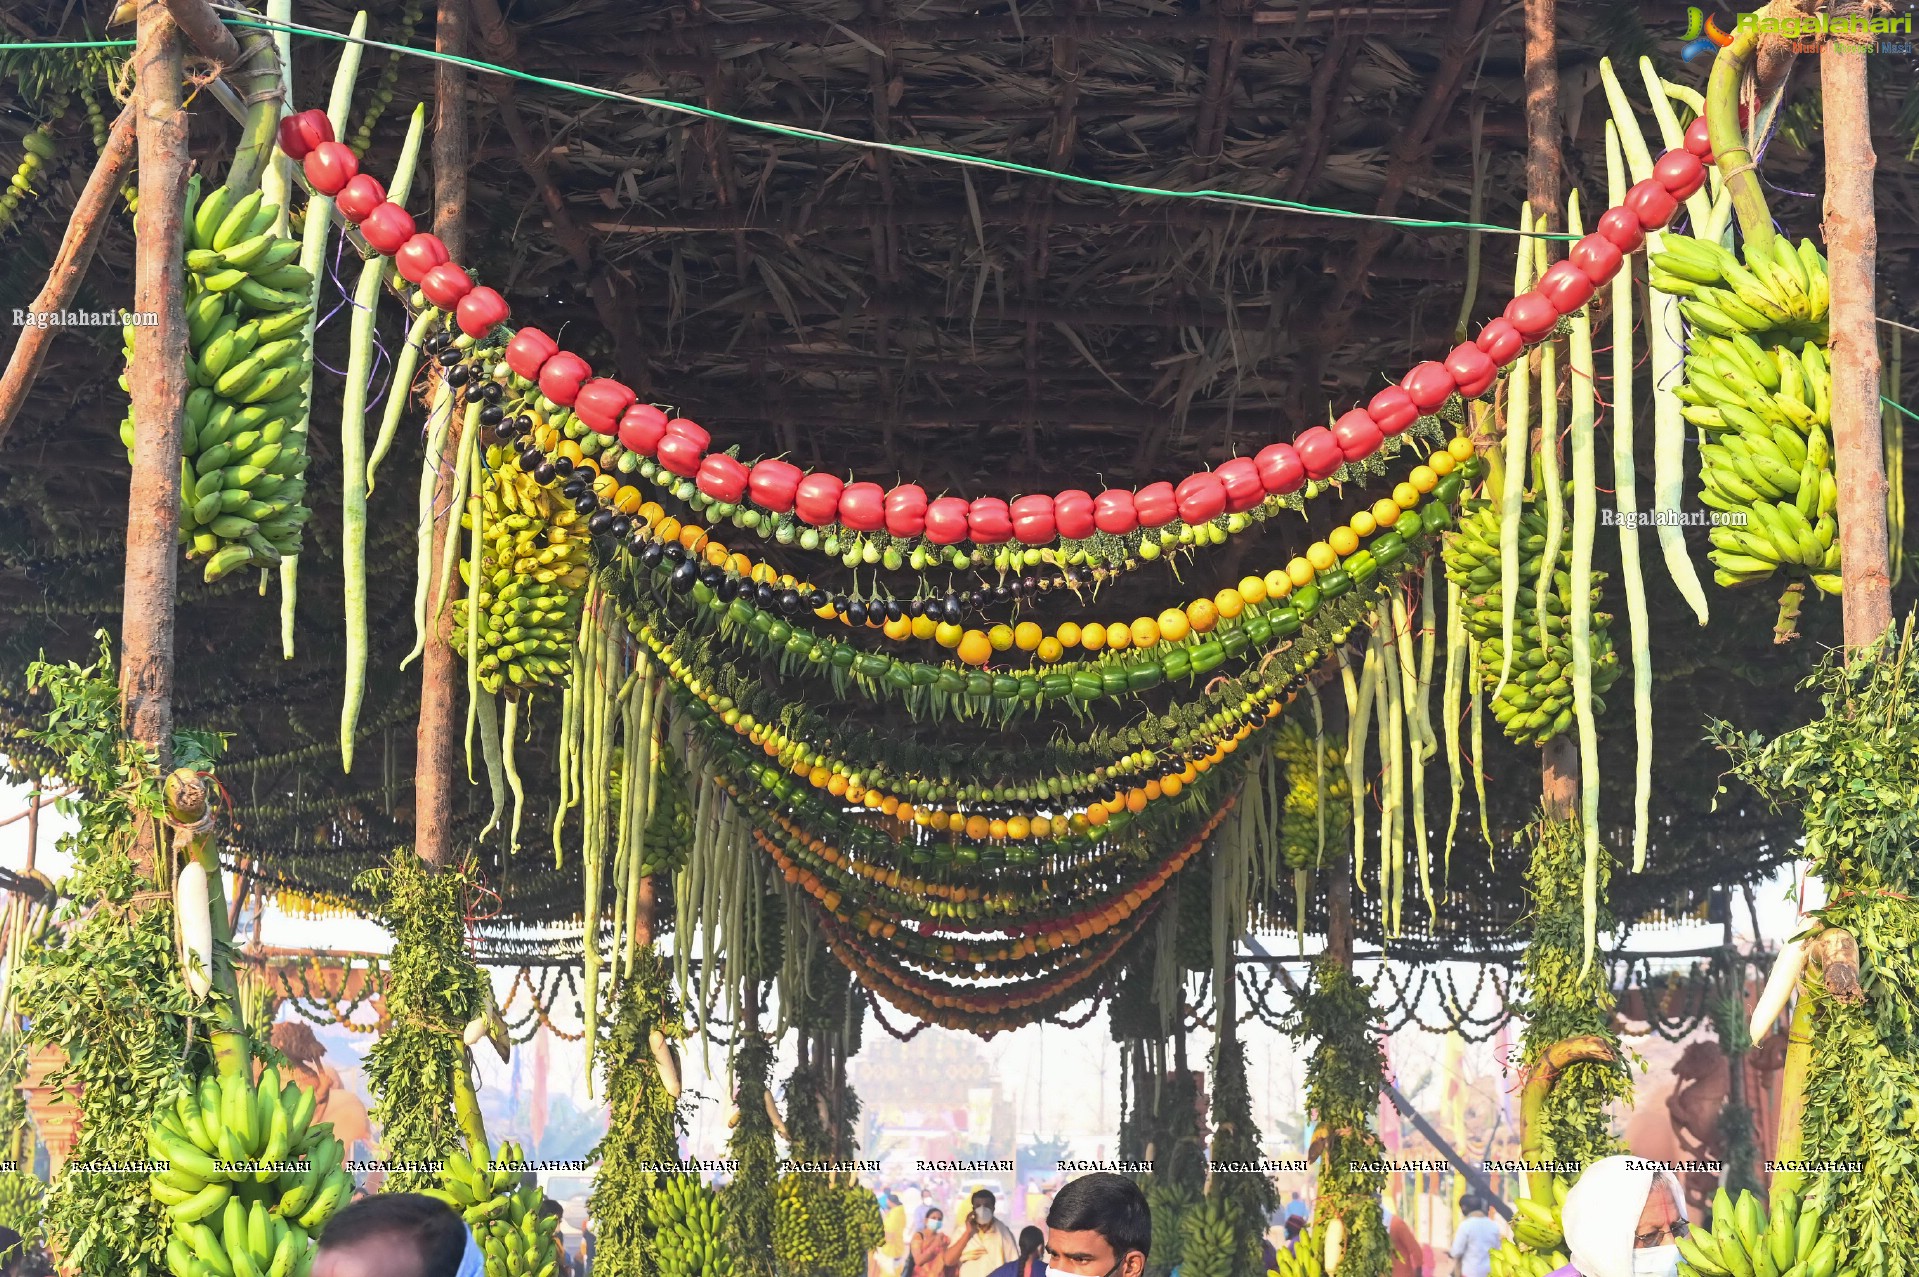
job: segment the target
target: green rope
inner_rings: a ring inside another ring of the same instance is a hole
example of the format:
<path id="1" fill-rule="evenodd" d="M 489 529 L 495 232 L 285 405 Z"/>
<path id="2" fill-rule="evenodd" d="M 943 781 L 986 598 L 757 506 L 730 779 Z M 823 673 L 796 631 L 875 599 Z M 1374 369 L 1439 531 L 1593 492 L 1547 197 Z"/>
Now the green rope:
<path id="1" fill-rule="evenodd" d="M 547 77 L 471 58 L 353 36 L 295 23 L 273 23 L 223 4 L 211 7 L 236 16 L 226 19 L 231 27 L 278 31 L 360 45 L 460 66 L 582 96 L 637 105 L 785 136 L 966 165 L 1139 196 L 1245 205 L 1264 209 L 1379 223 L 1412 230 L 1450 230 L 1511 235 L 1522 234 L 1512 227 L 1478 223 L 1387 216 L 1344 210 L 1254 194 L 1210 189 L 1178 190 L 1110 181 L 999 159 L 846 136 L 740 116 L 692 104 L 625 93 Z M 0 45 L 0 49 L 131 48 L 134 40 Z M 1565 233 L 1534 233 L 1540 239 L 1573 240 Z"/>

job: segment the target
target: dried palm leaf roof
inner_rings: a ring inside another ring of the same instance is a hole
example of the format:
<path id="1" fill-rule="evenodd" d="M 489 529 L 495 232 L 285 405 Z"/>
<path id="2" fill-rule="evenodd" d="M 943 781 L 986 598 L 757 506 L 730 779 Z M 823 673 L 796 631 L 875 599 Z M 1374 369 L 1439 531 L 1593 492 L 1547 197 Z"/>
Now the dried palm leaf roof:
<path id="1" fill-rule="evenodd" d="M 474 76 L 470 219 L 478 272 L 531 321 L 754 453 L 973 493 L 1166 478 L 1290 434 L 1449 341 L 1466 283 L 1466 234 L 1142 195 L 849 147 L 513 82 L 510 121 L 493 76 Z M 477 23 L 469 52 L 523 71 L 709 107 L 767 123 L 1001 159 L 1138 187 L 1209 188 L 1434 220 L 1465 220 L 1474 183 L 1473 119 L 1480 119 L 1485 222 L 1513 224 L 1523 180 L 1522 56 L 1516 10 L 1485 3 L 1274 4 L 1232 0 L 847 0 L 527 1 L 508 5 L 503 28 Z M 237 584 L 182 587 L 179 718 L 236 733 L 228 780 L 244 806 L 235 849 L 291 883 L 345 894 L 356 871 L 409 836 L 415 679 L 395 668 L 411 637 L 411 484 L 383 484 L 372 504 L 373 659 L 359 774 L 338 776 L 337 379 L 322 377 L 299 656 L 281 661 L 273 603 Z M 119 446 L 118 333 L 66 333 L 0 468 L 0 630 L 8 723 L 31 718 L 18 673 L 37 651 L 84 657 L 92 629 L 114 624 L 125 486 Z M 1698 740 L 1707 713 L 1771 731 L 1807 711 L 1787 694 L 1810 644 L 1781 655 L 1767 645 L 1768 600 L 1715 595 L 1716 625 L 1702 635 L 1655 581 L 1661 761 L 1652 872 L 1615 878 L 1615 904 L 1627 918 L 1689 909 L 1709 884 L 1753 880 L 1792 849 L 1792 820 L 1710 800 L 1718 764 Z M 1614 1 L 1560 5 L 1570 179 L 1599 193 L 1597 59 L 1652 50 L 1675 80 L 1704 80 L 1675 62 L 1667 14 Z M 1517 875 L 1463 838 L 1438 923 L 1409 906 L 1414 948 L 1501 940 L 1527 908 Z M 1910 85 L 1880 58 L 1882 234 L 1890 278 L 1911 278 L 1914 214 Z M 514 923 L 578 919 L 575 879 L 537 848 L 512 857 L 489 845 L 481 855 Z M 90 151 L 70 121 L 67 170 L 0 259 L 0 309 L 36 288 Z M 368 166 L 390 170 L 408 103 L 432 96 L 431 63 L 402 58 Z M 1531 754 L 1492 751 L 1494 829 L 1517 829 L 1534 803 Z M 118 305 L 128 294 L 131 239 L 116 226 L 81 305 Z M 80 33 L 88 13 L 50 0 L 8 6 L 12 25 L 39 38 Z M 1487 235 L 1474 320 L 1504 304 L 1512 241 Z M 296 41 L 297 104 L 318 102 L 337 53 L 326 42 Z M 1820 159 L 1786 140 L 1766 168 L 1775 183 L 1816 191 Z M 195 151 L 218 173 L 234 132 L 218 111 L 195 111 Z M 431 31 L 405 29 L 400 2 L 370 4 L 373 38 L 429 47 Z M 1252 565 L 1239 541 L 1197 567 L 1208 591 Z M 1616 708 L 1605 741 L 1607 776 L 1629 776 L 1629 731 Z M 301 3 L 299 21 L 345 31 L 350 6 Z M 1303 526 L 1285 522 L 1258 549 L 1259 562 L 1292 554 Z M 1817 203 L 1776 196 L 1782 217 L 1809 232 Z M 539 716 L 522 764 L 534 775 L 553 728 Z M 377 52 L 362 69 L 362 101 L 389 72 Z M 469 833 L 485 819 L 483 785 L 460 813 Z M 1606 795 L 1610 828 L 1629 820 L 1624 788 Z M 322 332 L 320 357 L 338 367 L 339 323 Z M 0 153 L 34 109 L 29 101 L 0 132 Z M 1140 585 L 1140 602 L 1166 593 L 1164 578 Z"/>

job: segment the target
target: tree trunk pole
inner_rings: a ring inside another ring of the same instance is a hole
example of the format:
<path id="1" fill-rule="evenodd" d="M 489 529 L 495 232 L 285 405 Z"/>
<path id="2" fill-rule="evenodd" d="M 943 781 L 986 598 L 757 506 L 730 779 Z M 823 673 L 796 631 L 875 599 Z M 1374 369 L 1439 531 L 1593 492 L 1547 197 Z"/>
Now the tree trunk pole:
<path id="1" fill-rule="evenodd" d="M 1886 508 L 1887 485 L 1881 436 L 1880 369 L 1875 322 L 1875 264 L 1877 245 L 1874 193 L 1875 153 L 1871 142 L 1865 51 L 1856 45 L 1873 37 L 1849 34 L 1831 36 L 1820 56 L 1826 154 L 1826 184 L 1823 228 L 1830 268 L 1830 358 L 1832 377 L 1832 422 L 1839 497 L 1838 515 L 1843 583 L 1844 643 L 1855 650 L 1878 639 L 1891 625 L 1891 590 Z M 1835 7 L 1834 19 L 1861 14 L 1857 3 Z"/>
<path id="2" fill-rule="evenodd" d="M 1332 856 L 1326 870 L 1328 920 L 1327 935 L 1327 954 L 1338 966 L 1350 971 L 1353 965 L 1354 945 L 1354 926 L 1352 914 L 1352 863 L 1346 856 Z"/>
<path id="3" fill-rule="evenodd" d="M 134 310 L 157 321 L 135 329 L 129 384 L 137 426 L 129 496 L 120 682 L 124 725 L 129 735 L 153 754 L 161 775 L 169 771 L 174 650 L 174 602 L 177 579 L 181 424 L 186 393 L 187 333 L 183 310 L 184 207 L 188 164 L 188 118 L 182 99 L 183 41 L 162 0 L 139 0 L 134 61 L 136 80 L 138 178 Z M 159 830 L 153 822 L 141 822 L 132 852 L 140 872 L 153 880 L 159 859 Z"/>
<path id="4" fill-rule="evenodd" d="M 448 637 L 454 613 L 446 603 L 459 594 L 458 574 L 448 573 L 443 588 L 430 593 L 426 611 L 433 624 L 423 653 L 421 699 L 416 738 L 415 851 L 428 864 L 441 868 L 452 863 L 456 854 L 452 836 L 455 747 L 458 714 L 457 690 L 462 680 Z M 435 70 L 436 101 L 431 149 L 434 180 L 433 233 L 444 242 L 453 261 L 463 260 L 467 186 L 467 127 L 466 74 L 463 67 L 440 61 Z M 440 563 L 446 536 L 456 535 L 459 512 L 451 509 L 454 471 L 461 444 L 462 416 L 456 412 L 440 458 L 434 492 L 435 517 L 429 563 Z M 436 47 L 442 54 L 465 55 L 466 0 L 438 0 Z"/>
<path id="5" fill-rule="evenodd" d="M 1525 0 L 1524 78 L 1526 90 L 1526 115 L 1529 143 L 1526 170 L 1528 199 L 1534 212 L 1551 229 L 1559 228 L 1561 151 L 1560 136 L 1559 76 L 1557 66 L 1556 0 Z"/>

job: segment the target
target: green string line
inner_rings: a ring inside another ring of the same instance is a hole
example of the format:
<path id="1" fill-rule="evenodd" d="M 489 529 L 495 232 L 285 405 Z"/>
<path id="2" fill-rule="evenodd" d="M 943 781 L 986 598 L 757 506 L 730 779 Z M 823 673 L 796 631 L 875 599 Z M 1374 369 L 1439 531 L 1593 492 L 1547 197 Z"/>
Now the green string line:
<path id="1" fill-rule="evenodd" d="M 1479 223 L 1386 216 L 1332 208 L 1254 194 L 1211 189 L 1178 190 L 1111 181 L 993 158 L 858 138 L 738 116 L 693 104 L 630 94 L 548 77 L 471 58 L 353 36 L 295 23 L 273 23 L 227 5 L 213 4 L 230 26 L 296 34 L 385 50 L 397 55 L 419 57 L 600 100 L 623 102 L 784 136 L 982 168 L 1138 196 L 1240 205 L 1267 210 L 1379 223 L 1409 230 L 1448 230 L 1520 236 L 1515 227 Z M 134 40 L 0 45 L 0 49 L 129 48 Z M 1533 233 L 1529 238 L 1571 241 L 1577 237 L 1562 233 Z"/>
<path id="2" fill-rule="evenodd" d="M 1908 417 L 1919 420 L 1919 414 L 1888 397 L 1882 396 L 1880 401 Z"/>

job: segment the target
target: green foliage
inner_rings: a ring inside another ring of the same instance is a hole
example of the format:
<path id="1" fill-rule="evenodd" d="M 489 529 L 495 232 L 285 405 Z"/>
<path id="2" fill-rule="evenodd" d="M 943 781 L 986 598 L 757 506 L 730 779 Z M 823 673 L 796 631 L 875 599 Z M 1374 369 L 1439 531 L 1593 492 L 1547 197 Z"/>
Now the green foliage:
<path id="1" fill-rule="evenodd" d="M 1727 1098 L 1714 1125 L 1727 1169 L 1724 1185 L 1735 1198 L 1743 1191 L 1764 1197 L 1765 1184 L 1758 1177 L 1758 1150 L 1755 1115 L 1751 1107 Z M 1742 1069 L 1752 1046 L 1744 1000 L 1735 989 L 1713 998 L 1707 1009 L 1717 1038 L 1727 1056 L 1729 1069 Z"/>
<path id="2" fill-rule="evenodd" d="M 792 1173 L 782 1176 L 774 1188 L 773 1244 L 775 1271 L 780 1277 L 863 1277 L 870 1250 L 884 1239 L 883 1225 L 874 1196 L 849 1178 L 813 1173 Z M 829 1071 L 817 1062 L 794 1069 L 785 1087 L 785 1117 L 792 1160 L 804 1162 L 840 1161 L 853 1157 L 859 1104 L 850 1087 L 840 1091 L 837 1105 L 832 1104 L 834 1085 Z"/>
<path id="3" fill-rule="evenodd" d="M 592 1154 L 600 1163 L 588 1207 L 596 1228 L 595 1273 L 610 1277 L 656 1277 L 659 1269 L 653 1246 L 652 1196 L 664 1181 L 659 1166 L 677 1163 L 680 1122 L 677 1104 L 662 1081 L 650 1043 L 655 1029 L 671 1042 L 684 1037 L 680 1011 L 671 993 L 668 969 L 655 950 L 642 949 L 633 970 L 620 987 L 617 1013 L 610 1033 L 597 1045 L 610 1117 L 605 1135 Z"/>
<path id="4" fill-rule="evenodd" d="M 486 981 L 467 951 L 464 902 L 469 880 L 460 869 L 435 870 L 404 849 L 394 853 L 387 868 L 361 874 L 355 887 L 374 896 L 379 917 L 395 937 L 386 994 L 389 1025 L 369 1050 L 366 1062 L 368 1083 L 376 1099 L 372 1115 L 380 1129 L 387 1158 L 398 1161 L 437 1161 L 467 1144 L 455 1110 L 456 1087 L 469 1066 L 462 1031 L 487 1005 Z M 438 1186 L 433 1174 L 395 1172 L 386 1178 L 385 1191 L 409 1191 Z"/>
<path id="5" fill-rule="evenodd" d="M 773 1125 L 765 1103 L 772 1061 L 772 1044 L 764 1034 L 750 1032 L 742 1037 L 733 1066 L 739 1118 L 729 1141 L 729 1156 L 738 1163 L 737 1172 L 721 1193 L 722 1235 L 730 1252 L 737 1256 L 743 1277 L 774 1277 L 771 1248 L 774 1224 L 774 1184 L 777 1174 L 777 1153 Z"/>
<path id="6" fill-rule="evenodd" d="M 1532 844 L 1526 879 L 1532 899 L 1530 938 L 1524 955 L 1515 1008 L 1526 1020 L 1522 1054 L 1523 1068 L 1530 1075 L 1553 1043 L 1587 1034 L 1603 1039 L 1613 1048 L 1615 1063 L 1576 1062 L 1563 1071 L 1546 1100 L 1538 1148 L 1540 1157 L 1549 1161 L 1592 1162 L 1621 1150 L 1610 1126 L 1609 1105 L 1632 1096 L 1632 1080 L 1612 1022 L 1613 997 L 1606 969 L 1597 961 L 1583 971 L 1586 934 L 1582 884 L 1586 865 L 1582 837 L 1577 822 L 1541 819 L 1526 834 Z M 1609 931 L 1613 921 L 1605 906 L 1611 859 L 1604 854 L 1598 860 L 1598 909 L 1594 933 Z"/>
<path id="7" fill-rule="evenodd" d="M 1327 957 L 1315 963 L 1310 986 L 1300 999 L 1287 1029 L 1297 1040 L 1315 1043 L 1307 1069 L 1307 1106 L 1324 1141 L 1318 1178 L 1318 1219 L 1340 1218 L 1345 1224 L 1345 1249 L 1333 1277 L 1383 1277 L 1390 1271 L 1391 1256 L 1380 1203 L 1385 1173 L 1365 1168 L 1380 1161 L 1384 1150 L 1371 1124 L 1385 1079 L 1384 1054 L 1374 1028 L 1376 1018 L 1368 990 L 1349 970 Z"/>
<path id="8" fill-rule="evenodd" d="M 139 822 L 160 820 L 164 806 L 155 757 L 121 733 L 118 689 L 105 633 L 95 665 L 33 663 L 28 687 L 48 694 L 53 704 L 37 743 L 60 759 L 61 772 L 83 795 L 60 803 L 78 826 L 59 843 L 76 867 L 68 884 L 67 926 L 27 955 L 21 975 L 19 1009 L 28 1018 L 27 1044 L 61 1048 L 67 1062 L 51 1081 L 82 1087 L 80 1135 L 67 1167 L 52 1186 L 45 1203 L 45 1233 L 81 1277 L 148 1277 L 163 1272 L 167 1216 L 149 1194 L 127 1191 L 128 1176 L 87 1166 L 112 1167 L 145 1160 L 149 1116 L 206 1064 L 204 1033 L 194 1032 L 195 1016 L 217 1014 L 218 1002 L 197 1003 L 182 981 L 176 960 L 171 907 L 136 866 L 131 854 Z"/>
<path id="9" fill-rule="evenodd" d="M 1919 971 L 1912 958 L 1919 949 L 1919 814 L 1911 798 L 1919 788 L 1919 660 L 1915 660 L 1913 619 L 1844 666 L 1835 653 L 1802 686 L 1820 692 L 1822 716 L 1767 743 L 1716 723 L 1712 734 L 1734 757 L 1734 771 L 1774 804 L 1797 806 L 1806 821 L 1806 855 L 1827 887 L 1828 904 L 1816 914 L 1826 926 L 1848 930 L 1859 943 L 1861 1001 L 1852 1004 L 1831 995 L 1816 971 L 1805 978 L 1813 1009 L 1813 1036 L 1803 1126 L 1805 1158 L 1863 1162 L 1862 1172 L 1811 1175 L 1805 1197 L 1825 1212 L 1823 1227 L 1841 1237 L 1841 1264 L 1890 1277 L 1919 1272 L 1919 1042 Z"/>
<path id="10" fill-rule="evenodd" d="M 23 1171 L 0 1172 L 0 1226 L 10 1228 L 22 1238 L 21 1246 L 12 1251 L 0 1251 L 0 1264 L 6 1263 L 19 1252 L 36 1246 L 41 1239 L 47 1187 L 35 1177 Z"/>
<path id="11" fill-rule="evenodd" d="M 1212 1161 L 1217 1164 L 1258 1163 L 1262 1156 L 1260 1131 L 1254 1121 L 1243 1047 L 1234 1033 L 1226 1033 L 1216 1042 L 1213 1063 L 1214 1079 Z M 1257 1171 L 1213 1172 L 1208 1195 L 1228 1205 L 1235 1242 L 1235 1272 L 1257 1273 L 1266 1223 L 1279 1201 L 1270 1178 Z"/>

